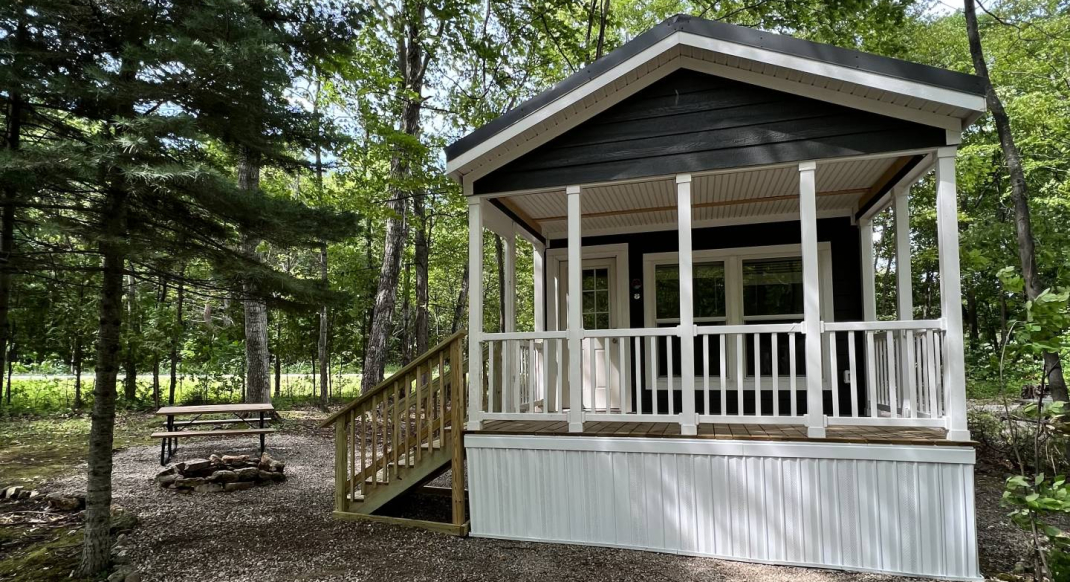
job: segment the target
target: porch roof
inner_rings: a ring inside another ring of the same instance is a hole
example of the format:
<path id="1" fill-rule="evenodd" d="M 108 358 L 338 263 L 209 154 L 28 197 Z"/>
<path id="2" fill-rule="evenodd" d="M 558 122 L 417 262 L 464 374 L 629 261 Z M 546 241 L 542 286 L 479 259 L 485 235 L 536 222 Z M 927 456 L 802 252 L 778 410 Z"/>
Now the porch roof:
<path id="1" fill-rule="evenodd" d="M 700 227 L 730 223 L 798 220 L 799 171 L 796 163 L 734 171 L 696 174 L 692 184 L 694 227 Z M 888 204 L 890 190 L 897 184 L 907 183 L 929 166 L 929 159 L 921 156 L 899 156 L 827 161 L 818 165 L 816 170 L 817 208 L 820 217 L 870 215 Z M 677 227 L 676 195 L 673 175 L 649 179 L 608 183 L 585 187 L 582 205 L 582 228 L 585 235 L 612 234 L 618 232 L 673 229 Z M 557 188 L 530 192 L 492 199 L 494 204 L 522 226 L 546 239 L 564 238 L 567 233 L 567 201 L 564 189 Z"/>
<path id="2" fill-rule="evenodd" d="M 971 75 L 679 14 L 670 18 L 587 67 L 447 147 L 447 171 L 455 180 L 472 173 L 472 179 L 483 176 L 573 127 L 676 70 L 688 68 L 757 85 L 958 133 L 983 113 L 985 106 L 982 80 Z"/>

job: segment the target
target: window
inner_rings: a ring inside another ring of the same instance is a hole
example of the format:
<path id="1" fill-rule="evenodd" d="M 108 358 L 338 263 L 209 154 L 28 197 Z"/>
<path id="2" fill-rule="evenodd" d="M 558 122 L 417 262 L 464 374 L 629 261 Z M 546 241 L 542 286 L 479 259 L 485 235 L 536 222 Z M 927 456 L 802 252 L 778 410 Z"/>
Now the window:
<path id="1" fill-rule="evenodd" d="M 797 246 L 784 246 L 694 251 L 694 317 L 697 325 L 720 325 L 797 323 L 802 321 L 804 297 L 801 257 Z M 679 324 L 679 271 L 676 253 L 646 255 L 646 322 L 661 328 Z M 770 334 L 761 334 L 759 338 L 758 353 L 759 374 L 766 376 L 771 375 L 774 361 L 781 377 L 790 369 L 790 347 L 787 335 L 780 334 L 774 351 Z M 697 339 L 695 359 L 696 375 L 704 376 L 703 363 L 708 360 L 712 377 L 720 374 L 719 342 L 711 337 L 709 354 L 703 355 L 703 341 Z M 746 376 L 755 376 L 754 336 L 745 336 L 743 340 L 743 369 Z M 804 336 L 795 334 L 796 374 L 805 375 Z M 736 344 L 734 339 L 726 344 L 729 377 L 735 377 Z M 666 349 L 662 341 L 657 354 L 659 377 L 667 376 Z M 679 341 L 673 338 L 673 370 L 679 370 Z M 827 242 L 818 251 L 822 263 L 829 260 Z M 831 282 L 823 279 L 822 296 L 831 292 Z"/>
<path id="2" fill-rule="evenodd" d="M 695 323 L 701 325 L 724 324 L 726 320 L 726 286 L 724 262 L 705 262 L 693 264 L 693 306 Z M 679 324 L 679 269 L 677 264 L 662 264 L 655 267 L 655 323 L 657 327 L 669 327 Z M 659 342 L 658 355 L 658 373 L 663 376 L 667 375 L 668 366 L 667 349 L 664 342 Z M 711 344 L 710 362 L 711 366 L 711 374 L 720 374 L 719 365 L 718 347 Z M 680 370 L 680 346 L 678 338 L 669 338 L 673 343 L 673 370 Z M 704 374 L 703 366 L 702 346 L 696 342 L 695 351 L 696 374 Z"/>
<path id="3" fill-rule="evenodd" d="M 584 329 L 610 329 L 610 304 L 609 275 L 608 268 L 596 268 L 582 270 L 582 313 Z"/>

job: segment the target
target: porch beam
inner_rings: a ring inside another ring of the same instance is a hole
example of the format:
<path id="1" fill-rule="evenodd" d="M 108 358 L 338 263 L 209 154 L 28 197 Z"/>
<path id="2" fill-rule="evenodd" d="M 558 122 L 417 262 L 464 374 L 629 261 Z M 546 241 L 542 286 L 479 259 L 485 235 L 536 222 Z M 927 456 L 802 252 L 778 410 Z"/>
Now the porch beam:
<path id="1" fill-rule="evenodd" d="M 676 176 L 678 229 L 678 250 L 680 342 L 682 406 L 680 422 L 682 435 L 697 435 L 697 417 L 695 407 L 695 394 L 694 349 L 695 329 L 693 309 L 693 266 L 692 243 L 692 178 L 690 174 L 681 174 Z M 670 390 L 669 398 L 675 397 Z"/>
<path id="2" fill-rule="evenodd" d="M 910 233 L 909 186 L 897 188 L 894 193 L 894 208 L 896 243 L 897 291 L 897 312 L 899 320 L 908 321 L 913 319 L 912 279 Z"/>
<path id="3" fill-rule="evenodd" d="M 935 169 L 938 249 L 940 280 L 941 317 L 945 324 L 945 360 L 943 368 L 943 384 L 945 391 L 948 422 L 947 439 L 955 441 L 969 440 L 970 436 L 967 426 L 964 355 L 957 205 L 957 192 L 955 162 L 957 147 L 947 147 L 938 149 Z"/>
<path id="4" fill-rule="evenodd" d="M 799 163 L 800 193 L 800 223 L 803 270 L 805 350 L 807 393 L 807 433 L 810 438 L 824 438 L 826 434 L 826 422 L 823 405 L 822 351 L 820 307 L 821 303 L 817 237 L 816 181 L 815 176 L 817 164 L 813 161 Z M 836 397 L 835 389 L 832 397 Z"/>
<path id="5" fill-rule="evenodd" d="M 568 265 L 568 281 L 567 322 L 569 361 L 569 409 L 568 416 L 569 432 L 583 432 L 582 371 L 582 301 L 580 295 L 582 289 L 581 214 L 581 188 L 577 186 L 570 186 L 566 189 L 568 216 L 568 235 L 567 239 Z"/>
<path id="6" fill-rule="evenodd" d="M 468 430 L 480 430 L 482 426 L 483 385 L 481 339 L 483 328 L 483 242 L 482 203 L 480 199 L 468 196 L 469 243 L 469 367 Z"/>
<path id="7" fill-rule="evenodd" d="M 875 282 L 873 227 L 871 219 L 866 219 L 859 222 L 861 257 L 862 293 L 863 309 L 863 320 L 868 321 L 876 321 Z"/>

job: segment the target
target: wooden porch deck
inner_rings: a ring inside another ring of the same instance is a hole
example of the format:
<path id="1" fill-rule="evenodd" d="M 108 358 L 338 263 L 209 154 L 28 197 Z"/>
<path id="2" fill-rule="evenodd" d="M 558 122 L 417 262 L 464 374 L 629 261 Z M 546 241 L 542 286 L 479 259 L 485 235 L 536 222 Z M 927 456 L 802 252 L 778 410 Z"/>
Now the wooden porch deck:
<path id="1" fill-rule="evenodd" d="M 833 426 L 827 428 L 827 436 L 822 439 L 807 437 L 805 426 L 766 424 L 699 424 L 697 437 L 681 435 L 679 423 L 586 422 L 582 433 L 569 433 L 567 421 L 524 421 L 496 420 L 485 422 L 480 431 L 465 431 L 471 434 L 483 434 L 543 436 L 558 435 L 563 436 L 689 438 L 720 440 L 734 440 L 848 443 L 858 444 L 976 446 L 975 441 L 955 442 L 946 440 L 946 429 L 915 427 Z"/>

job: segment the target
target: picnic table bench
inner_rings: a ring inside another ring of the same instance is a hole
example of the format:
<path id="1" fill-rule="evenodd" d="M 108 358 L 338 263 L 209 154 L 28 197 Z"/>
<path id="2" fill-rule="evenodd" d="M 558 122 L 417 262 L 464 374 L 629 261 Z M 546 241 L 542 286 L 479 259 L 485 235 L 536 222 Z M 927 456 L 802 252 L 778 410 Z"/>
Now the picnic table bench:
<path id="1" fill-rule="evenodd" d="M 166 416 L 166 430 L 152 433 L 151 438 L 161 439 L 161 452 L 160 459 L 161 465 L 165 465 L 178 449 L 178 438 L 250 435 L 259 435 L 261 455 L 265 449 L 265 436 L 270 433 L 274 433 L 275 429 L 265 427 L 265 415 L 272 416 L 275 411 L 271 403 L 249 403 L 245 404 L 175 406 L 162 407 L 156 412 L 156 416 Z M 201 430 L 189 430 L 190 427 L 209 425 L 231 425 L 243 424 L 248 428 Z M 229 415 L 229 418 L 215 419 L 202 419 L 206 415 Z M 242 414 L 256 414 L 259 418 L 245 418 Z M 175 420 L 180 416 L 193 416 L 188 420 Z"/>

